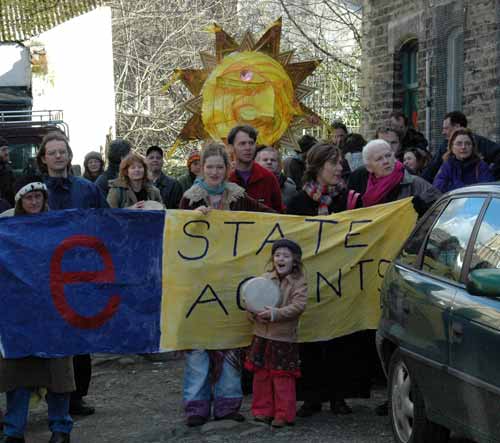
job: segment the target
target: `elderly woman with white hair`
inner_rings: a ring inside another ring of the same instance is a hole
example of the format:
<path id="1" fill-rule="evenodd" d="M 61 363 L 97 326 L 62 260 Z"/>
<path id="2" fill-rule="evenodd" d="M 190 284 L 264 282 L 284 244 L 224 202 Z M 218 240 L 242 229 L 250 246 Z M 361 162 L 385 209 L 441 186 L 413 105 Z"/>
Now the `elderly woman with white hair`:
<path id="1" fill-rule="evenodd" d="M 363 159 L 367 173 L 357 175 L 355 179 L 349 180 L 348 187 L 361 194 L 364 207 L 396 201 L 408 197 L 414 197 L 413 202 L 415 209 L 420 217 L 440 195 L 440 191 L 423 179 L 405 170 L 404 165 L 396 159 L 393 151 L 388 143 L 381 139 L 375 139 L 366 144 L 362 151 Z"/>

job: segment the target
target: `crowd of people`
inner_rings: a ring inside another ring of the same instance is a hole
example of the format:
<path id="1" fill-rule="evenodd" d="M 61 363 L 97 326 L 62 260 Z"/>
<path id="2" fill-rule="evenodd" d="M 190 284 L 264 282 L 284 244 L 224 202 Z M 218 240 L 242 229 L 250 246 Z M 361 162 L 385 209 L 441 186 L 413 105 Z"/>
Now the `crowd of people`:
<path id="1" fill-rule="evenodd" d="M 210 143 L 188 154 L 186 174 L 176 180 L 163 172 L 164 151 L 160 146 L 148 146 L 145 156 L 139 155 L 125 139 L 111 141 L 107 151 L 107 169 L 100 153 L 91 151 L 85 156 L 83 177 L 72 175 L 72 153 L 68 139 L 60 132 L 49 133 L 42 141 L 36 157 L 39 175 L 15 178 L 9 166 L 9 142 L 0 136 L 0 217 L 35 215 L 46 211 L 75 208 L 181 209 L 199 211 L 205 215 L 214 210 L 252 211 L 316 216 L 387 203 L 411 196 L 417 214 L 422 215 L 442 193 L 471 184 L 494 181 L 500 177 L 500 146 L 468 129 L 465 115 L 456 111 L 446 115 L 443 122 L 443 144 L 432 154 L 424 135 L 410 127 L 407 117 L 397 111 L 369 142 L 360 134 L 350 133 L 342 122 L 333 122 L 329 140 L 318 140 L 306 134 L 299 141 L 300 151 L 283 161 L 280 151 L 273 146 L 257 145 L 258 131 L 251 126 L 238 125 L 229 132 L 226 145 Z M 254 337 L 250 349 L 206 350 L 186 350 L 183 398 L 188 426 L 202 426 L 209 418 L 242 421 L 246 418 L 239 412 L 245 379 L 253 378 L 252 414 L 256 420 L 280 427 L 293 424 L 296 416 L 308 417 L 320 411 L 324 402 L 329 402 L 333 414 L 350 414 L 352 410 L 346 400 L 355 397 L 368 397 L 377 369 L 373 331 L 363 331 L 326 341 L 298 344 L 296 331 L 299 317 L 306 307 L 307 285 L 302 267 L 302 252 L 298 244 L 287 238 L 273 243 L 269 270 L 262 276 L 278 285 L 282 296 L 278 306 L 247 316 L 254 325 Z M 85 402 L 91 379 L 92 364 L 90 355 L 80 355 L 70 358 L 39 359 L 34 357 L 20 360 L 0 359 L 0 389 L 7 394 L 7 407 L 3 420 L 4 442 L 23 442 L 31 392 L 40 387 L 46 388 L 52 443 L 69 442 L 73 415 L 92 415 L 96 410 Z M 297 412 L 295 404 L 299 397 L 303 402 Z M 377 412 L 385 414 L 385 404 Z"/>

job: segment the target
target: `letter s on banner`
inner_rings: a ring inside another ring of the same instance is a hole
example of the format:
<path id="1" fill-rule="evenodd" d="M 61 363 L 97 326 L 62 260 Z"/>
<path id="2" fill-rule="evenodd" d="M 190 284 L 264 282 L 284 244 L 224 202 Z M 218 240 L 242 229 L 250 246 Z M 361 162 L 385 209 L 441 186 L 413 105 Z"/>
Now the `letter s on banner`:
<path id="1" fill-rule="evenodd" d="M 117 311 L 120 303 L 120 295 L 112 295 L 104 309 L 94 316 L 82 316 L 71 307 L 66 298 L 64 291 L 65 284 L 80 283 L 113 283 L 115 280 L 115 273 L 112 258 L 109 252 L 102 241 L 95 237 L 79 235 L 75 235 L 66 239 L 57 247 L 52 256 L 50 266 L 50 287 L 53 300 L 56 308 L 62 317 L 70 324 L 75 327 L 83 329 L 95 329 L 100 327 L 108 321 Z M 91 248 L 98 252 L 103 260 L 104 266 L 104 270 L 100 271 L 68 272 L 62 272 L 61 267 L 64 254 L 68 251 L 77 247 Z"/>

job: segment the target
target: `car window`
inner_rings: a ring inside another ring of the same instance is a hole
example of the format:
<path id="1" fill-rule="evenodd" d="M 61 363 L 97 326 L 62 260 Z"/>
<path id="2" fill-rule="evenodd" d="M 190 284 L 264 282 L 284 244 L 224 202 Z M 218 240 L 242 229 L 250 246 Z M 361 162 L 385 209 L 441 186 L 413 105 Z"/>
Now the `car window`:
<path id="1" fill-rule="evenodd" d="M 459 282 L 465 253 L 471 233 L 484 201 L 484 197 L 471 197 L 469 198 L 459 198 L 451 200 L 432 229 L 430 234 L 424 251 L 423 270 L 435 275 Z"/>
<path id="2" fill-rule="evenodd" d="M 493 199 L 490 203 L 483 219 L 475 242 L 471 260 L 470 270 L 486 268 L 500 268 L 500 199 Z"/>
<path id="3" fill-rule="evenodd" d="M 415 232 L 409 238 L 403 248 L 397 260 L 399 263 L 414 267 L 417 267 L 417 260 L 419 253 L 428 231 L 443 208 L 447 201 L 444 201 L 436 206 L 426 218 Z"/>

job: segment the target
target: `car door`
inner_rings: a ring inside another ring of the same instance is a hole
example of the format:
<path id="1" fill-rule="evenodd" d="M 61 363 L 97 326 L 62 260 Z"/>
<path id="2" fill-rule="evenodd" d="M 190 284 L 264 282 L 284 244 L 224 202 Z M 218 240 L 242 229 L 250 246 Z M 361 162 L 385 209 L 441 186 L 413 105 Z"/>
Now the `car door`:
<path id="1" fill-rule="evenodd" d="M 471 295 L 462 287 L 457 293 L 452 310 L 449 372 L 453 377 L 453 387 L 450 391 L 455 398 L 451 399 L 456 404 L 455 413 L 460 421 L 470 428 L 476 438 L 487 435 L 500 441 L 500 292 L 499 287 L 498 298 L 491 298 Z M 489 203 L 483 218 L 472 240 L 469 253 L 471 264 L 464 269 L 464 274 L 479 268 L 500 268 L 500 198 L 493 198 Z"/>
<path id="2" fill-rule="evenodd" d="M 419 386 L 424 395 L 428 417 L 444 417 L 449 415 L 448 387 L 450 378 L 446 370 L 449 364 L 450 322 L 451 309 L 457 292 L 463 285 L 460 280 L 468 243 L 478 216 L 485 201 L 485 197 L 461 197 L 451 198 L 430 230 L 421 253 L 421 267 L 419 275 L 412 276 L 412 281 L 408 279 L 408 287 L 413 286 L 413 289 L 408 291 L 408 300 L 410 312 L 408 325 L 410 344 L 415 355 L 412 365 Z"/>
<path id="3" fill-rule="evenodd" d="M 430 231 L 449 202 L 445 200 L 433 208 L 408 240 L 383 281 L 388 283 L 383 307 L 384 312 L 379 330 L 390 331 L 390 340 L 399 344 L 400 349 L 406 356 L 407 362 L 411 366 L 425 397 L 429 399 L 429 403 L 434 409 L 438 409 L 443 393 L 439 375 L 448 363 L 448 314 L 451 308 L 454 292 L 453 284 L 437 282 L 429 275 L 420 270 L 421 250 Z"/>

